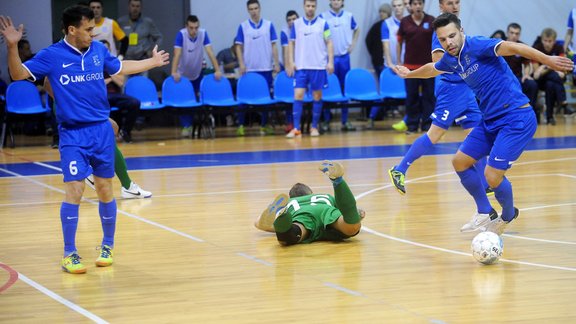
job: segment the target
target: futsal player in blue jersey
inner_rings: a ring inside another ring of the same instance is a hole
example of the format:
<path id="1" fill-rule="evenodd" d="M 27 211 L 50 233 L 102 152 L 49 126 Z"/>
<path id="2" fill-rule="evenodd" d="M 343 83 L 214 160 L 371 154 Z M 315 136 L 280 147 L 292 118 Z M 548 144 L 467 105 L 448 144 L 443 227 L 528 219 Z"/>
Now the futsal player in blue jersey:
<path id="1" fill-rule="evenodd" d="M 474 93 L 458 75 L 452 74 L 442 74 L 436 81 L 436 104 L 434 112 L 431 114 L 432 124 L 427 133 L 416 139 L 405 155 L 400 163 L 389 170 L 390 179 L 399 193 L 405 194 L 405 176 L 410 166 L 418 159 L 432 148 L 436 143 L 440 141 L 450 126 L 455 122 L 469 133 L 481 121 L 482 117 Z M 460 0 L 439 0 L 440 10 L 444 13 L 448 12 L 457 15 L 460 10 Z M 435 32 L 432 39 L 432 61 L 436 62 L 440 60 L 445 52 L 438 40 Z M 492 193 L 483 174 L 486 164 L 486 159 L 480 159 L 476 166 L 481 175 L 481 179 L 488 193 Z"/>
<path id="2" fill-rule="evenodd" d="M 51 84 L 55 98 L 59 106 L 55 113 L 59 124 L 61 165 L 64 178 L 65 198 L 61 206 L 60 211 L 64 241 L 64 257 L 61 264 L 63 270 L 72 273 L 86 273 L 86 268 L 77 252 L 75 242 L 79 213 L 79 205 L 85 188 L 84 179 L 92 173 L 99 201 L 99 211 L 104 235 L 101 245 L 100 254 L 96 261 L 96 266 L 110 266 L 113 262 L 113 250 L 117 207 L 113 196 L 112 181 L 114 174 L 114 149 L 115 141 L 112 127 L 108 120 L 110 110 L 104 79 L 104 73 L 111 75 L 137 73 L 168 64 L 168 54 L 154 47 L 152 58 L 139 61 L 120 61 L 109 53 L 104 44 L 92 41 L 95 24 L 93 12 L 87 6 L 72 6 L 64 10 L 62 17 L 62 24 L 65 35 L 62 40 L 42 50 L 32 59 L 23 64 L 18 56 L 17 43 L 22 38 L 23 24 L 16 28 L 9 17 L 0 16 L 0 31 L 6 42 L 8 50 L 8 61 L 11 77 L 15 80 L 35 80 L 47 77 Z"/>
<path id="3" fill-rule="evenodd" d="M 508 224 L 518 216 L 518 209 L 514 207 L 512 185 L 505 176 L 506 172 L 519 157 L 532 138 L 537 128 L 536 117 L 529 103 L 529 99 L 522 93 L 521 86 L 502 56 L 519 55 L 544 64 L 557 71 L 573 71 L 574 65 L 570 59 L 558 56 L 548 56 L 524 44 L 480 37 L 464 36 L 458 16 L 445 12 L 434 20 L 433 26 L 445 53 L 440 61 L 428 64 L 412 72 L 403 66 L 395 66 L 395 70 L 402 78 L 431 78 L 443 73 L 451 73 L 460 76 L 473 91 L 480 102 L 480 109 L 483 115 L 483 122 L 473 129 L 461 145 L 453 160 L 453 165 L 463 185 L 475 200 L 478 212 L 463 229 L 467 231 L 480 230 L 491 231 L 500 235 Z M 473 164 L 489 155 L 485 176 L 502 208 L 501 216 L 490 212 L 492 208 L 480 179 L 480 174 Z"/>

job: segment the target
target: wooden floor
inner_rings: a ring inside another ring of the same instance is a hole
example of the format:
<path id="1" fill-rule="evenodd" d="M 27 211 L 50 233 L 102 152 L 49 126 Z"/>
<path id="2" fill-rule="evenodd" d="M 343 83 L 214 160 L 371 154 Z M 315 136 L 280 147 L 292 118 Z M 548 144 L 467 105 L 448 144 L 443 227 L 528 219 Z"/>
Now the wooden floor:
<path id="1" fill-rule="evenodd" d="M 316 192 L 332 192 L 330 183 L 316 168 L 318 162 L 302 162 L 132 171 L 132 179 L 155 196 L 144 200 L 118 200 L 118 220 L 114 266 L 98 269 L 93 264 L 102 235 L 95 193 L 87 189 L 82 207 L 76 244 L 89 269 L 86 275 L 70 275 L 59 270 L 62 245 L 59 211 L 63 187 L 60 175 L 0 177 L 0 322 L 24 323 L 99 322 L 126 323 L 287 323 L 301 321 L 311 323 L 570 323 L 576 318 L 576 148 L 525 152 L 509 173 L 521 214 L 504 235 L 504 255 L 498 264 L 486 267 L 474 261 L 469 252 L 473 234 L 460 234 L 459 229 L 474 212 L 474 205 L 451 169 L 450 155 L 425 156 L 412 166 L 408 175 L 407 196 L 400 196 L 389 184 L 387 170 L 401 159 L 397 157 L 344 160 L 347 181 L 367 214 L 361 234 L 345 243 L 324 242 L 281 248 L 272 234 L 257 231 L 251 223 L 275 195 L 286 191 L 295 181 L 309 183 Z M 171 134 L 144 141 L 146 132 L 133 134 L 138 143 L 119 145 L 127 157 L 334 147 L 358 148 L 375 145 L 400 145 L 412 142 L 418 135 L 396 134 L 379 124 L 380 130 L 345 133 L 336 132 L 321 137 L 287 140 L 283 136 L 235 138 L 230 136 L 213 140 L 169 140 Z M 17 147 L 0 153 L 0 164 L 59 160 L 57 151 L 44 146 L 26 146 L 26 138 L 17 138 Z M 557 126 L 540 126 L 536 137 L 576 136 L 576 120 L 559 117 Z M 446 135 L 445 142 L 460 142 L 465 134 L 456 127 Z M 120 185 L 115 181 L 118 198 Z"/>

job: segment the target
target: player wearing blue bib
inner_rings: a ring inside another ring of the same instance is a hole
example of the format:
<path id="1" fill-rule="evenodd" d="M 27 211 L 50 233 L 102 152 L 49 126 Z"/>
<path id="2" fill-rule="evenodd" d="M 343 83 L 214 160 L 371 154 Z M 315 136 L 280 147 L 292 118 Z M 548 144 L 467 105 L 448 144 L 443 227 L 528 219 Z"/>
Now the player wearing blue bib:
<path id="1" fill-rule="evenodd" d="M 461 231 L 488 230 L 502 235 L 507 224 L 518 216 L 518 209 L 514 207 L 512 185 L 505 176 L 506 172 L 518 158 L 535 133 L 537 125 L 535 116 L 529 104 L 529 99 L 523 94 L 519 83 L 502 56 L 519 55 L 540 62 L 557 71 L 571 71 L 574 67 L 573 61 L 563 57 L 546 55 L 524 44 L 480 37 L 469 37 L 464 35 L 459 18 L 452 14 L 446 13 L 441 15 L 434 21 L 433 26 L 446 53 L 439 62 L 431 63 L 413 71 L 401 66 L 395 67 L 395 71 L 403 78 L 431 78 L 443 73 L 452 73 L 461 77 L 473 91 L 480 102 L 480 109 L 483 115 L 483 122 L 473 129 L 461 145 L 453 160 L 453 165 L 463 185 L 476 201 L 478 213 L 474 215 L 470 221 L 462 227 Z M 503 209 L 500 216 L 494 211 L 487 197 L 477 169 L 473 167 L 475 162 L 489 155 L 488 164 L 485 170 L 486 179 Z"/>
<path id="2" fill-rule="evenodd" d="M 42 50 L 32 59 L 23 64 L 18 56 L 17 43 L 22 38 L 23 24 L 16 29 L 9 17 L 0 16 L 0 32 L 6 41 L 8 50 L 8 65 L 13 80 L 35 80 L 47 77 L 51 84 L 55 98 L 59 106 L 55 113 L 59 124 L 61 165 L 64 177 L 65 197 L 60 210 L 64 241 L 64 257 L 62 261 L 62 270 L 72 273 L 86 273 L 86 267 L 81 263 L 75 244 L 75 236 L 78 224 L 79 206 L 85 186 L 84 179 L 93 173 L 99 201 L 99 210 L 104 236 L 102 241 L 100 255 L 96 261 L 97 266 L 111 266 L 113 253 L 116 213 L 116 202 L 113 197 L 112 180 L 114 173 L 114 137 L 111 125 L 108 121 L 110 108 L 108 104 L 104 74 L 130 74 L 137 73 L 168 64 L 168 54 L 154 49 L 152 58 L 140 61 L 120 61 L 109 53 L 105 46 L 99 42 L 92 42 L 95 24 L 93 12 L 86 6 L 74 6 L 66 9 L 61 17 L 65 35 L 64 39 Z"/>
<path id="3" fill-rule="evenodd" d="M 452 74 L 441 74 L 436 81 L 436 104 L 434 112 L 431 114 L 432 124 L 427 133 L 416 139 L 399 164 L 389 170 L 389 176 L 397 191 L 403 195 L 406 193 L 405 184 L 405 176 L 410 166 L 442 139 L 449 127 L 455 123 L 459 125 L 469 133 L 475 126 L 479 124 L 482 118 L 474 93 L 458 75 Z M 460 0 L 439 0 L 440 9 L 443 13 L 447 12 L 458 15 L 460 8 Z M 436 33 L 433 33 L 432 42 L 432 62 L 440 61 L 445 52 L 438 40 Z M 486 159 L 480 159 L 476 166 L 481 173 L 482 184 L 490 194 L 491 192 L 483 174 L 486 164 Z"/>

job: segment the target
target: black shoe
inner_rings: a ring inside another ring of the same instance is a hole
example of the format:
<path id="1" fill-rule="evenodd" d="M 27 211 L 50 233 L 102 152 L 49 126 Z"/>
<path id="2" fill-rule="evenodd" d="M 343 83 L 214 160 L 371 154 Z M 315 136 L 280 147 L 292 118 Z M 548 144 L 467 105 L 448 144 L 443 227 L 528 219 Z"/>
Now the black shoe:
<path id="1" fill-rule="evenodd" d="M 122 139 L 125 143 L 132 143 L 132 138 L 130 133 L 123 130 L 120 130 L 120 135 Z"/>
<path id="2" fill-rule="evenodd" d="M 564 106 L 564 115 L 567 116 L 571 116 L 575 114 L 576 112 L 575 110 L 570 107 L 566 104 L 562 105 Z"/>
<path id="3" fill-rule="evenodd" d="M 53 138 L 51 146 L 52 149 L 57 149 L 59 146 L 59 135 L 55 134 L 54 136 L 53 134 Z"/>
<path id="4" fill-rule="evenodd" d="M 549 124 L 553 126 L 557 125 L 556 124 L 556 122 L 554 118 L 549 118 L 547 121 L 547 125 Z"/>

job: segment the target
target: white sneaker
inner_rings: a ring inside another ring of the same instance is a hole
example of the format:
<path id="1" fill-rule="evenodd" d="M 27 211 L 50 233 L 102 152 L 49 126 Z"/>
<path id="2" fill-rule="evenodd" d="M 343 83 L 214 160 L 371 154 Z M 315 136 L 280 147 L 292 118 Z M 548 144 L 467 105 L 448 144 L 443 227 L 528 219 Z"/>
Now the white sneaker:
<path id="1" fill-rule="evenodd" d="M 122 186 L 121 193 L 121 197 L 125 199 L 139 199 L 148 198 L 152 197 L 152 193 L 144 190 L 139 187 L 136 183 L 132 182 L 131 183 L 130 188 L 126 189 Z"/>
<path id="2" fill-rule="evenodd" d="M 191 137 L 192 135 L 192 127 L 190 126 L 188 127 L 183 127 L 181 133 L 181 137 Z"/>
<path id="3" fill-rule="evenodd" d="M 490 221 L 498 218 L 497 212 L 493 209 L 489 214 L 485 214 L 477 213 L 472 217 L 470 221 L 462 226 L 460 231 L 463 232 L 486 231 L 486 227 L 490 222 Z"/>
<path id="4" fill-rule="evenodd" d="M 311 128 L 310 132 L 310 136 L 312 137 L 316 137 L 320 136 L 320 134 L 317 128 Z"/>
<path id="5" fill-rule="evenodd" d="M 90 175 L 85 179 L 85 183 L 92 189 L 95 190 L 95 185 L 93 176 L 92 174 Z"/>
<path id="6" fill-rule="evenodd" d="M 504 221 L 501 216 L 499 216 L 495 219 L 488 223 L 486 227 L 486 231 L 489 231 L 494 233 L 500 236 L 501 235 L 503 234 L 505 229 L 510 222 L 518 217 L 520 211 L 516 208 L 514 208 L 515 212 L 514 218 L 510 221 Z"/>

